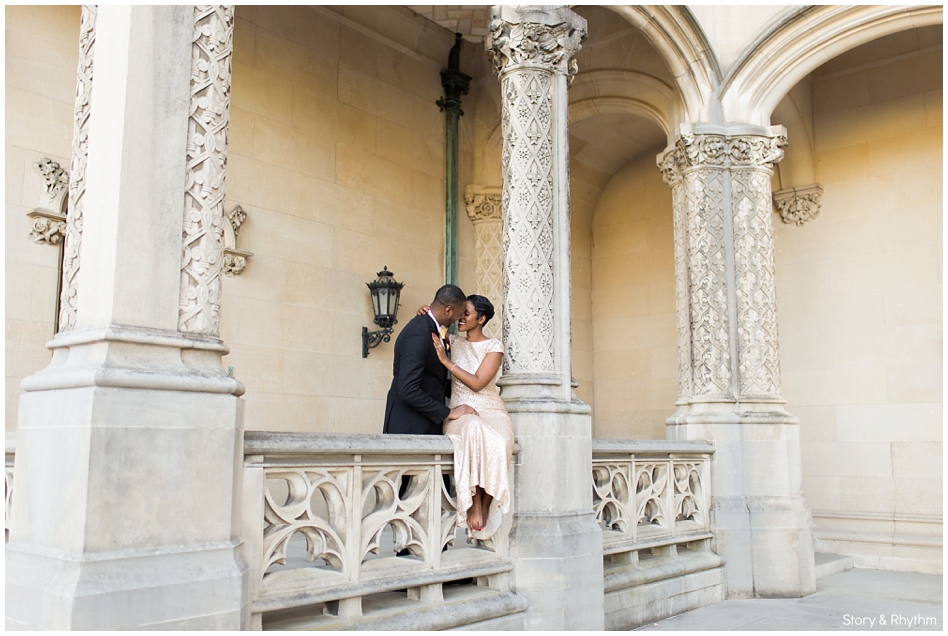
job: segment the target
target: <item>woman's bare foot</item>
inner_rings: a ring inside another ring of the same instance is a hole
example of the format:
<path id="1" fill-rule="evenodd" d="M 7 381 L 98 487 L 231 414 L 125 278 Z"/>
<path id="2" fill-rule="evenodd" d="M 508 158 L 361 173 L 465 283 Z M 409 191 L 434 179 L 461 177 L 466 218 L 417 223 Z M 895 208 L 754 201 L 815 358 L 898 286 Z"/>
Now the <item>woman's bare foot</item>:
<path id="1" fill-rule="evenodd" d="M 484 522 L 483 496 L 483 490 L 478 487 L 472 499 L 472 504 L 467 513 L 467 522 L 468 528 L 475 531 L 479 531 L 483 528 Z"/>

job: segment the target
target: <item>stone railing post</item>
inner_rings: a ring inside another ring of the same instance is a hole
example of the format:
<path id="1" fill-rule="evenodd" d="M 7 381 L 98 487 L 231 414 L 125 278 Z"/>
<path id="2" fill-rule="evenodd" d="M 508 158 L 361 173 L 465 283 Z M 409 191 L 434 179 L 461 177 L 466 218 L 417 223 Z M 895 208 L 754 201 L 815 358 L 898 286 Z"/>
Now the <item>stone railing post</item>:
<path id="1" fill-rule="evenodd" d="M 503 304 L 504 377 L 499 381 L 522 451 L 515 469 L 515 511 L 510 541 L 515 590 L 529 599 L 528 629 L 602 629 L 603 617 L 601 530 L 596 522 L 591 499 L 591 424 L 588 407 L 575 397 L 571 384 L 568 100 L 567 89 L 577 69 L 574 57 L 586 35 L 585 20 L 564 6 L 494 6 L 485 49 L 500 79 L 502 112 Z"/>
<path id="2" fill-rule="evenodd" d="M 781 390 L 777 329 L 774 242 L 770 183 L 774 164 L 782 158 L 787 135 L 783 127 L 727 126 L 683 124 L 676 144 L 659 156 L 659 167 L 673 191 L 679 360 L 679 410 L 668 420 L 667 438 L 679 440 L 698 439 L 715 442 L 712 519 L 716 550 L 727 558 L 729 596 L 799 596 L 813 592 L 812 523 L 802 495 L 798 420 L 785 411 Z"/>
<path id="3" fill-rule="evenodd" d="M 6 561 L 7 627 L 18 629 L 238 629 L 249 621 L 246 569 L 237 557 L 238 490 L 241 461 L 242 385 L 224 372 L 220 357 L 227 352 L 218 336 L 223 209 L 233 23 L 231 6 L 104 6 L 83 9 L 76 132 L 64 271 L 62 329 L 51 342 L 52 363 L 24 380 L 19 412 L 10 541 Z M 93 65 L 95 69 L 95 101 L 88 100 Z"/>

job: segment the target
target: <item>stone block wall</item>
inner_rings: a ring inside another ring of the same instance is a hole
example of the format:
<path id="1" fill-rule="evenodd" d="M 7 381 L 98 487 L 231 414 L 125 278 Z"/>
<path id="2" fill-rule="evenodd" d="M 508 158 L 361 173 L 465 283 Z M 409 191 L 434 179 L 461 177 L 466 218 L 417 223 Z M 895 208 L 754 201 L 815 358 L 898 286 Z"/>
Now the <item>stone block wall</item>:
<path id="1" fill-rule="evenodd" d="M 665 420 L 673 412 L 678 393 L 675 294 L 671 189 L 663 182 L 653 159 L 662 148 L 656 147 L 620 170 L 605 189 L 598 203 L 592 223 L 592 282 L 594 365 L 596 391 L 595 414 L 595 436 L 603 438 L 665 439 Z"/>
<path id="2" fill-rule="evenodd" d="M 365 360 L 361 356 L 361 326 L 375 330 L 367 283 L 386 265 L 405 286 L 396 334 L 444 281 L 444 117 L 435 102 L 443 94 L 439 74 L 454 40 L 425 26 L 407 10 L 386 9 L 386 28 L 374 34 L 362 23 L 371 16 L 354 8 L 241 6 L 237 8 L 227 208 L 240 204 L 249 216 L 239 232 L 239 246 L 255 253 L 242 275 L 225 280 L 221 336 L 232 351 L 223 361 L 247 387 L 247 429 L 369 433 L 381 432 L 385 398 L 390 383 L 393 343 L 379 345 Z M 462 287 L 473 288 L 472 233 L 462 207 Z"/>
<path id="3" fill-rule="evenodd" d="M 71 150 L 79 39 L 80 8 L 76 6 L 6 6 L 5 11 L 6 63 L 5 174 L 5 328 L 5 423 L 7 431 L 16 429 L 19 388 L 22 379 L 47 365 L 52 356 L 44 346 L 54 335 L 61 250 L 60 245 L 36 244 L 29 237 L 33 220 L 26 215 L 36 207 L 44 190 L 43 180 L 31 165 L 42 157 L 52 159 L 68 170 Z"/>
<path id="4" fill-rule="evenodd" d="M 942 249 L 942 43 L 940 26 L 890 35 L 838 57 L 814 72 L 812 87 L 817 171 L 824 190 L 820 218 L 801 227 L 782 224 L 775 215 L 778 300 L 782 370 L 788 410 L 800 418 L 804 493 L 814 513 L 818 549 L 856 555 L 856 566 L 941 572 L 942 456 Z"/>

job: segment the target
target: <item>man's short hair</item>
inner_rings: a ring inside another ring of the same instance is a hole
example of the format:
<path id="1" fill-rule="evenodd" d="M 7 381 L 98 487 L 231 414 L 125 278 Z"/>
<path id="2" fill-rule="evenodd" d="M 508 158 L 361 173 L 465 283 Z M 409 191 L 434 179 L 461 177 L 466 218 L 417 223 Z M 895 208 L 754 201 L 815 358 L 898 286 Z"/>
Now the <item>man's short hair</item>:
<path id="1" fill-rule="evenodd" d="M 435 295 L 434 302 L 446 306 L 453 306 L 462 305 L 466 302 L 466 297 L 463 291 L 458 286 L 447 284 L 438 289 Z"/>

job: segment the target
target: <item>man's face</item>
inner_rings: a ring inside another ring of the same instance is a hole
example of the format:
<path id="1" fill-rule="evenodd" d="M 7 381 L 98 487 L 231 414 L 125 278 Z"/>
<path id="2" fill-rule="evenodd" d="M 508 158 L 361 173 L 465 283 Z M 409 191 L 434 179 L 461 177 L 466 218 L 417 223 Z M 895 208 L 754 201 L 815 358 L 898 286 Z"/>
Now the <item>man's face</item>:
<path id="1" fill-rule="evenodd" d="M 456 305 L 449 305 L 445 307 L 444 314 L 446 322 L 441 323 L 447 326 L 454 324 L 460 318 L 464 310 L 464 302 Z"/>

